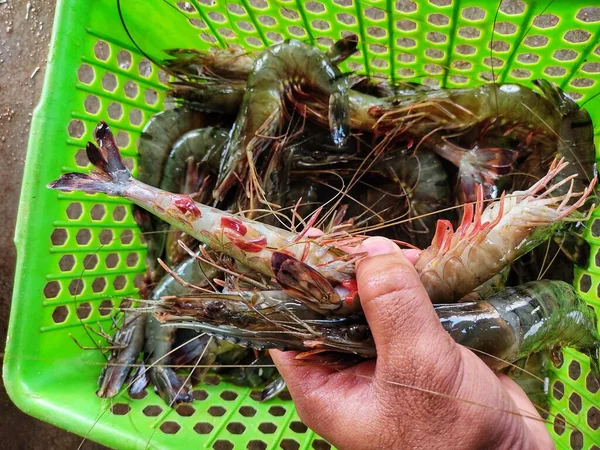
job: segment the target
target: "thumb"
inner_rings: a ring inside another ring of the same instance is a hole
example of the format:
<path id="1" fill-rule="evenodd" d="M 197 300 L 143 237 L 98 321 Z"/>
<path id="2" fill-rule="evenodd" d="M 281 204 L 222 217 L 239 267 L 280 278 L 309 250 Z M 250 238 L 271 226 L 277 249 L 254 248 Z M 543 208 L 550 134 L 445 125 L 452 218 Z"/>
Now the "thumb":
<path id="1" fill-rule="evenodd" d="M 413 265 L 395 243 L 385 238 L 373 237 L 364 241 L 359 248 L 358 252 L 365 252 L 369 255 L 358 263 L 357 270 L 358 291 L 363 309 L 375 341 L 378 357 L 378 366 L 382 365 L 398 368 L 408 360 L 415 362 L 419 360 L 439 360 L 439 356 L 431 353 L 443 352 L 459 354 L 456 345 L 442 327 L 436 314 L 426 291 Z"/>

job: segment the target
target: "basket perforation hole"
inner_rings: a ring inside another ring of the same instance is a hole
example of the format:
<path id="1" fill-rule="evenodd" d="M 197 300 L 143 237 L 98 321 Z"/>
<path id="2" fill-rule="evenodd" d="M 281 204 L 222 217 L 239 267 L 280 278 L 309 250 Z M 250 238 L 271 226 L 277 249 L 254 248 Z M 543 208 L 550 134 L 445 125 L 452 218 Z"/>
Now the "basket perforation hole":
<path id="1" fill-rule="evenodd" d="M 298 37 L 303 37 L 306 35 L 306 31 L 302 28 L 298 26 L 294 25 L 292 26 L 288 26 L 288 32 L 292 35 Z"/>
<path id="2" fill-rule="evenodd" d="M 504 13 L 508 15 L 517 15 L 522 14 L 525 10 L 525 3 L 519 0 L 503 0 L 500 6 L 499 10 Z"/>
<path id="3" fill-rule="evenodd" d="M 531 77 L 532 73 L 530 70 L 519 68 L 521 69 L 512 69 L 510 73 L 512 77 L 524 79 Z"/>
<path id="4" fill-rule="evenodd" d="M 100 40 L 95 43 L 94 48 L 94 54 L 97 60 L 106 61 L 109 59 L 110 55 L 110 47 L 108 43 L 104 41 Z"/>
<path id="5" fill-rule="evenodd" d="M 411 38 L 409 38 L 403 37 L 405 38 L 400 38 L 396 40 L 396 42 L 399 47 L 408 48 L 412 48 L 416 47 L 416 40 Z"/>
<path id="6" fill-rule="evenodd" d="M 497 68 L 495 67 L 501 67 L 504 65 L 504 61 L 501 59 L 494 57 L 487 57 L 489 58 L 484 58 L 483 62 L 485 66 Z"/>
<path id="7" fill-rule="evenodd" d="M 268 411 L 270 415 L 277 417 L 280 417 L 286 414 L 286 409 L 281 406 L 271 406 Z"/>
<path id="8" fill-rule="evenodd" d="M 427 49 L 425 52 L 426 56 L 433 59 L 442 59 L 445 57 L 445 53 L 443 51 L 436 49 Z"/>
<path id="9" fill-rule="evenodd" d="M 465 84 L 467 83 L 469 79 L 467 77 L 460 75 L 453 75 L 451 76 L 450 77 L 450 81 L 457 84 Z"/>
<path id="10" fill-rule="evenodd" d="M 321 439 L 315 439 L 312 443 L 312 448 L 316 450 L 329 450 L 331 449 L 331 445 L 327 442 Z"/>
<path id="11" fill-rule="evenodd" d="M 211 44 L 216 44 L 217 40 L 212 34 L 205 33 L 201 33 L 199 36 L 201 39 Z M 260 42 L 260 40 L 256 39 L 257 42 Z"/>
<path id="12" fill-rule="evenodd" d="M 499 34 L 504 35 L 511 35 L 515 33 L 517 29 L 517 26 L 510 22 L 497 22 L 494 27 L 494 31 Z"/>
<path id="13" fill-rule="evenodd" d="M 139 256 L 137 253 L 133 252 L 128 254 L 126 259 L 126 263 L 128 267 L 134 267 L 138 264 L 139 260 Z"/>
<path id="14" fill-rule="evenodd" d="M 90 163 L 86 153 L 85 149 L 79 149 L 75 155 L 75 162 L 77 166 L 82 167 L 87 167 Z"/>
<path id="15" fill-rule="evenodd" d="M 181 404 L 179 405 L 178 405 L 176 410 L 177 414 L 183 417 L 188 417 L 192 416 L 195 412 L 195 408 L 192 405 L 188 404 Z"/>
<path id="16" fill-rule="evenodd" d="M 86 228 L 79 230 L 76 235 L 76 240 L 77 244 L 82 245 L 86 245 L 91 241 L 92 235 L 90 230 Z"/>
<path id="17" fill-rule="evenodd" d="M 581 376 L 581 366 L 579 362 L 575 360 L 573 360 L 569 365 L 568 370 L 568 374 L 571 379 L 576 380 Z"/>
<path id="18" fill-rule="evenodd" d="M 208 414 L 214 417 L 219 417 L 223 416 L 226 412 L 226 409 L 220 406 L 211 406 L 208 410 Z"/>
<path id="19" fill-rule="evenodd" d="M 246 14 L 245 10 L 241 5 L 233 3 L 228 3 L 227 6 L 228 11 L 232 13 L 232 14 L 239 15 L 241 16 Z M 288 11 L 287 9 L 284 11 Z"/>
<path id="20" fill-rule="evenodd" d="M 469 7 L 462 10 L 462 17 L 467 20 L 474 21 L 476 21 L 481 20 L 485 18 L 486 12 L 482 9 L 478 7 Z"/>
<path id="21" fill-rule="evenodd" d="M 62 272 L 67 272 L 72 270 L 75 264 L 75 259 L 73 255 L 63 255 L 59 261 L 59 267 Z"/>
<path id="22" fill-rule="evenodd" d="M 145 92 L 144 96 L 145 102 L 149 105 L 154 105 L 156 104 L 158 100 L 158 96 L 157 92 L 153 89 L 147 89 Z"/>
<path id="23" fill-rule="evenodd" d="M 120 238 L 120 240 L 122 244 L 126 245 L 131 244 L 131 243 L 133 240 L 133 232 L 130 230 L 125 230 L 121 233 Z"/>
<path id="24" fill-rule="evenodd" d="M 497 81 L 498 79 L 498 73 L 490 72 L 482 72 L 480 73 L 479 74 L 479 78 L 484 81 L 488 82 Z"/>
<path id="25" fill-rule="evenodd" d="M 458 29 L 458 35 L 466 39 L 475 39 L 479 38 L 481 34 L 480 30 L 474 27 L 466 26 L 467 27 L 462 27 Z"/>
<path id="26" fill-rule="evenodd" d="M 111 406 L 111 412 L 115 415 L 127 415 L 131 409 L 132 408 L 128 405 L 123 403 L 117 403 Z"/>
<path id="27" fill-rule="evenodd" d="M 433 25 L 444 26 L 448 24 L 450 20 L 448 16 L 447 16 L 443 14 L 435 13 L 433 14 L 429 14 L 427 17 L 427 21 Z"/>
<path id="28" fill-rule="evenodd" d="M 204 384 L 211 386 L 215 386 L 219 385 L 221 381 L 219 377 L 214 375 L 210 375 L 204 378 Z"/>
<path id="29" fill-rule="evenodd" d="M 119 263 L 120 259 L 118 254 L 116 253 L 112 253 L 108 254 L 105 260 L 106 267 L 110 269 L 115 268 Z"/>
<path id="30" fill-rule="evenodd" d="M 571 61 L 575 59 L 580 54 L 575 51 L 576 50 L 572 50 L 565 48 L 561 48 L 563 49 L 556 50 L 552 55 L 553 58 L 558 60 L 559 61 Z"/>
<path id="31" fill-rule="evenodd" d="M 572 393 L 570 397 L 569 398 L 569 408 L 574 414 L 578 414 L 581 411 L 582 407 L 582 400 L 578 393 Z"/>
<path id="32" fill-rule="evenodd" d="M 245 20 L 240 20 L 236 22 L 236 25 L 242 30 L 248 32 L 254 32 L 255 30 L 255 28 L 253 24 Z"/>
<path id="33" fill-rule="evenodd" d="M 258 48 L 262 46 L 262 41 L 256 37 L 250 36 L 251 37 L 246 37 L 246 42 L 250 45 Z"/>
<path id="34" fill-rule="evenodd" d="M 47 283 L 46 284 L 44 288 L 44 296 L 47 298 L 56 298 L 60 292 L 61 288 L 60 282 L 56 281 L 51 281 Z"/>
<path id="35" fill-rule="evenodd" d="M 106 245 L 112 242 L 113 238 L 113 234 L 112 230 L 108 229 L 103 229 L 100 234 L 99 237 L 99 241 L 102 245 Z"/>
<path id="36" fill-rule="evenodd" d="M 91 270 L 95 269 L 99 262 L 99 257 L 95 254 L 87 254 L 84 258 L 83 262 L 83 266 L 85 270 Z"/>
<path id="37" fill-rule="evenodd" d="M 439 32 L 429 32 L 426 34 L 426 38 L 429 42 L 436 43 L 442 43 L 446 42 L 447 38 L 445 35 Z"/>
<path id="38" fill-rule="evenodd" d="M 534 18 L 533 23 L 534 26 L 541 29 L 554 28 L 559 22 L 559 17 L 555 15 L 551 14 L 540 14 Z"/>
<path id="39" fill-rule="evenodd" d="M 352 1 L 354 0 L 333 0 L 333 4 L 334 3 L 341 6 L 352 6 Z"/>
<path id="40" fill-rule="evenodd" d="M 425 71 L 430 74 L 438 74 L 442 73 L 443 70 L 441 66 L 437 64 L 426 64 L 424 67 Z"/>
<path id="41" fill-rule="evenodd" d="M 594 80 L 587 78 L 576 78 L 578 79 L 573 79 L 570 83 L 571 86 L 576 87 L 590 87 L 595 83 Z"/>
<path id="42" fill-rule="evenodd" d="M 581 93 L 577 92 L 570 91 L 566 91 L 565 94 L 572 99 L 576 101 L 581 99 L 583 96 Z"/>
<path id="43" fill-rule="evenodd" d="M 61 246 L 65 244 L 68 238 L 68 233 L 66 229 L 64 228 L 55 228 L 51 235 L 51 241 L 53 245 L 57 246 Z"/>
<path id="44" fill-rule="evenodd" d="M 315 29 L 323 31 L 328 30 L 330 29 L 330 25 L 327 21 L 320 19 L 316 19 L 311 21 L 311 24 Z"/>
<path id="45" fill-rule="evenodd" d="M 472 68 L 472 63 L 462 60 L 457 60 L 452 63 L 452 67 L 459 70 L 468 70 Z"/>
<path id="46" fill-rule="evenodd" d="M 94 80 L 95 76 L 95 73 L 94 68 L 87 64 L 83 64 L 79 67 L 78 72 L 78 78 L 80 82 L 87 84 L 91 84 Z"/>
<path id="47" fill-rule="evenodd" d="M 142 124 L 143 120 L 143 115 L 140 109 L 135 108 L 130 111 L 129 116 L 129 120 L 132 126 L 138 126 Z"/>
<path id="48" fill-rule="evenodd" d="M 221 398 L 226 401 L 231 401 L 235 400 L 238 396 L 238 394 L 237 393 L 233 391 L 225 390 L 220 395 Z"/>
<path id="49" fill-rule="evenodd" d="M 243 434 L 246 429 L 246 428 L 242 423 L 238 422 L 229 422 L 226 428 L 231 434 L 235 434 L 238 435 Z"/>
<path id="50" fill-rule="evenodd" d="M 193 5 L 188 2 L 181 2 L 181 1 L 176 4 L 179 9 L 185 12 L 191 13 L 195 13 L 197 11 L 196 10 Z"/>
<path id="51" fill-rule="evenodd" d="M 261 401 L 262 397 L 262 391 L 259 390 L 255 390 L 251 392 L 249 396 L 254 400 L 257 401 Z"/>
<path id="52" fill-rule="evenodd" d="M 382 54 L 386 53 L 387 52 L 387 48 L 383 45 L 379 44 L 369 44 L 369 50 L 370 50 L 375 53 Z"/>
<path id="53" fill-rule="evenodd" d="M 108 114 L 111 119 L 115 120 L 119 120 L 122 118 L 123 114 L 123 108 L 120 103 L 113 102 L 109 105 L 108 110 Z"/>
<path id="54" fill-rule="evenodd" d="M 123 275 L 118 275 L 113 282 L 113 286 L 115 290 L 120 290 L 124 289 L 127 283 L 126 281 L 126 277 Z"/>
<path id="55" fill-rule="evenodd" d="M 383 68 L 387 68 L 389 65 L 388 61 L 383 60 L 379 58 L 373 58 L 371 61 L 371 65 L 372 67 Z"/>
<path id="56" fill-rule="evenodd" d="M 415 12 L 417 9 L 417 4 L 414 2 L 410 0 L 399 0 L 395 2 L 395 9 L 400 12 L 408 13 Z"/>
<path id="57" fill-rule="evenodd" d="M 298 433 L 306 433 L 308 429 L 306 425 L 303 423 L 299 421 L 292 421 L 289 426 L 289 427 L 293 432 Z"/>
<path id="58" fill-rule="evenodd" d="M 557 414 L 554 419 L 553 428 L 554 432 L 558 435 L 562 435 L 565 431 L 565 421 L 562 415 L 561 414 Z"/>
<path id="59" fill-rule="evenodd" d="M 247 447 L 246 445 L 247 450 L 264 450 L 267 448 L 267 444 L 263 441 L 259 440 L 252 440 L 248 442 Z"/>
<path id="60" fill-rule="evenodd" d="M 399 53 L 397 56 L 397 60 L 400 62 L 407 63 L 411 63 L 415 61 L 416 59 L 415 55 L 414 55 L 407 53 Z"/>
<path id="61" fill-rule="evenodd" d="M 98 277 L 96 278 L 95 278 L 92 284 L 92 288 L 93 292 L 97 293 L 102 292 L 105 288 L 107 284 L 105 278 L 103 277 Z"/>
<path id="62" fill-rule="evenodd" d="M 280 448 L 284 450 L 299 450 L 300 446 L 300 445 L 297 441 L 290 439 L 283 439 L 280 443 Z"/>
<path id="63" fill-rule="evenodd" d="M 253 417 L 256 415 L 257 411 L 256 409 L 250 406 L 242 406 L 241 408 L 240 406 L 239 413 L 244 417 Z"/>
<path id="64" fill-rule="evenodd" d="M 90 316 L 92 311 L 92 307 L 90 303 L 89 302 L 85 302 L 80 304 L 79 304 L 76 309 L 76 314 L 78 318 L 78 319 L 82 320 L 86 319 Z"/>
<path id="65" fill-rule="evenodd" d="M 125 95 L 129 98 L 133 99 L 137 97 L 139 93 L 139 89 L 138 84 L 133 81 L 130 80 L 125 83 L 124 88 Z"/>
<path id="66" fill-rule="evenodd" d="M 352 25 L 356 24 L 356 18 L 350 14 L 346 13 L 338 13 L 336 16 L 337 20 L 341 23 L 347 25 Z"/>
<path id="67" fill-rule="evenodd" d="M 75 202 L 69 204 L 66 211 L 67 213 L 67 217 L 72 220 L 76 220 L 80 218 L 83 212 L 83 209 L 81 203 Z"/>
<path id="68" fill-rule="evenodd" d="M 259 431 L 263 433 L 264 434 L 273 434 L 277 430 L 277 426 L 273 423 L 269 422 L 262 422 L 258 427 Z"/>
<path id="69" fill-rule="evenodd" d="M 117 87 L 117 79 L 115 75 L 111 73 L 106 73 L 102 78 L 102 85 L 105 91 L 114 92 Z"/>
<path id="70" fill-rule="evenodd" d="M 307 10 L 312 12 L 315 13 L 321 13 L 325 11 L 325 6 L 321 3 L 313 1 L 305 2 L 305 6 Z"/>
<path id="71" fill-rule="evenodd" d="M 586 274 L 583 274 L 581 278 L 579 284 L 579 288 L 581 292 L 585 293 L 589 292 L 590 289 L 592 284 L 592 280 L 590 275 Z"/>
<path id="72" fill-rule="evenodd" d="M 62 305 L 55 308 L 52 314 L 52 318 L 54 322 L 55 323 L 59 324 L 65 322 L 67 319 L 69 314 L 69 310 L 66 306 Z"/>
<path id="73" fill-rule="evenodd" d="M 600 426 L 600 409 L 599 409 L 595 406 L 590 406 L 592 407 L 588 410 L 587 417 L 587 422 L 589 426 L 592 430 L 597 430 Z"/>
<path id="74" fill-rule="evenodd" d="M 560 380 L 556 380 L 553 385 L 552 391 L 552 395 L 553 395 L 555 399 L 560 400 L 563 398 L 564 394 L 564 385 Z"/>
<path id="75" fill-rule="evenodd" d="M 146 59 L 142 59 L 138 65 L 138 73 L 143 77 L 148 78 L 152 73 L 152 64 Z"/>
<path id="76" fill-rule="evenodd" d="M 278 43 L 283 41 L 284 39 L 283 35 L 282 35 L 279 33 L 271 31 L 270 31 L 266 33 L 266 35 L 267 39 L 274 43 Z"/>
<path id="77" fill-rule="evenodd" d="M 215 441 L 215 442 L 212 447 L 215 450 L 232 450 L 234 447 L 233 443 L 227 440 L 220 439 L 220 440 Z"/>
<path id="78" fill-rule="evenodd" d="M 132 65 L 132 56 L 130 52 L 125 50 L 120 50 L 117 55 L 117 59 L 118 65 L 121 69 L 128 70 Z"/>
<path id="79" fill-rule="evenodd" d="M 580 43 L 588 41 L 591 37 L 591 33 L 580 29 L 570 30 L 565 33 L 563 37 L 564 40 L 571 43 Z"/>
<path id="80" fill-rule="evenodd" d="M 206 23 L 202 20 L 197 18 L 191 18 L 190 17 L 189 22 L 192 26 L 196 28 L 203 29 L 207 28 L 207 27 Z"/>
<path id="81" fill-rule="evenodd" d="M 405 19 L 396 22 L 396 26 L 398 30 L 405 31 L 412 31 L 416 29 L 417 28 L 417 24 L 413 21 Z"/>
<path id="82" fill-rule="evenodd" d="M 88 95 L 84 101 L 84 108 L 88 113 L 92 114 L 96 114 L 99 112 L 101 104 L 100 101 L 98 97 L 93 95 Z"/>
<path id="83" fill-rule="evenodd" d="M 587 23 L 592 22 L 596 22 L 600 21 L 600 8 L 596 7 L 587 7 L 579 10 L 576 16 L 576 18 L 582 21 Z"/>
<path id="84" fill-rule="evenodd" d="M 96 221 L 101 220 L 105 217 L 106 213 L 106 209 L 104 205 L 100 204 L 95 204 L 92 208 L 90 212 L 91 219 Z"/>
<path id="85" fill-rule="evenodd" d="M 126 216 L 127 213 L 125 207 L 121 205 L 119 205 L 115 207 L 113 211 L 112 216 L 114 220 L 120 222 L 124 220 Z"/>
<path id="86" fill-rule="evenodd" d="M 214 22 L 221 23 L 225 23 L 226 21 L 226 19 L 224 15 L 220 13 L 215 11 L 212 11 L 207 14 L 207 16 Z"/>
<path id="87" fill-rule="evenodd" d="M 376 26 L 370 26 L 368 27 L 367 28 L 367 35 L 371 37 L 380 38 L 384 38 L 387 34 L 386 30 L 384 28 Z"/>
<path id="88" fill-rule="evenodd" d="M 422 84 L 436 89 L 440 87 L 440 80 L 438 80 L 434 78 L 423 78 L 422 80 Z"/>
<path id="89" fill-rule="evenodd" d="M 582 71 L 589 73 L 596 73 L 600 72 L 600 63 L 587 63 L 582 66 Z M 600 233 L 600 230 L 597 232 Z M 595 236 L 598 237 L 598 234 Z"/>
<path id="90" fill-rule="evenodd" d="M 558 66 L 549 66 L 544 69 L 544 73 L 549 76 L 552 77 L 557 77 L 564 76 L 567 72 L 565 68 Z"/>
<path id="91" fill-rule="evenodd" d="M 113 304 L 111 300 L 109 299 L 104 299 L 100 304 L 98 308 L 100 315 L 105 316 L 110 315 L 113 309 Z"/>
<path id="92" fill-rule="evenodd" d="M 570 445 L 572 450 L 581 450 L 583 447 L 583 434 L 578 430 L 574 430 L 571 432 L 570 439 Z"/>
<path id="93" fill-rule="evenodd" d="M 119 147 L 122 148 L 128 147 L 130 142 L 130 138 L 129 133 L 121 130 L 116 134 L 115 139 L 116 142 Z M 131 158 L 124 158 L 124 164 L 131 170 L 132 167 L 131 162 Z M 128 160 L 130 161 L 128 164 Z"/>
<path id="94" fill-rule="evenodd" d="M 594 394 L 598 392 L 600 389 L 600 383 L 598 379 L 590 372 L 589 372 L 586 378 L 586 388 L 589 392 Z"/>
<path id="95" fill-rule="evenodd" d="M 130 298 L 126 298 L 122 300 L 121 300 L 119 304 L 119 308 L 122 309 L 132 308 L 133 302 Z"/>
<path id="96" fill-rule="evenodd" d="M 181 427 L 177 422 L 171 421 L 165 421 L 159 427 L 162 432 L 166 434 L 176 434 L 181 428 Z"/>
<path id="97" fill-rule="evenodd" d="M 458 54 L 465 55 L 471 55 L 475 53 L 476 52 L 476 48 L 474 46 L 466 44 L 461 44 L 456 47 L 456 51 Z"/>
<path id="98" fill-rule="evenodd" d="M 548 37 L 540 35 L 532 35 L 526 37 L 523 42 L 527 46 L 536 48 L 545 46 L 548 42 L 549 41 Z"/>
<path id="99" fill-rule="evenodd" d="M 254 8 L 261 9 L 267 9 L 268 5 L 268 2 L 265 0 L 249 0 L 249 2 Z"/>
<path id="100" fill-rule="evenodd" d="M 452 0 L 429 0 L 430 3 L 435 6 L 442 7 L 448 6 L 452 4 Z"/>
<path id="101" fill-rule="evenodd" d="M 539 56 L 535 54 L 531 53 L 522 53 L 517 56 L 517 61 L 518 61 L 525 64 L 534 64 L 538 62 L 539 58 Z"/>
<path id="102" fill-rule="evenodd" d="M 69 124 L 67 128 L 69 136 L 75 138 L 79 139 L 80 138 L 84 135 L 86 130 L 85 127 L 84 123 L 80 120 L 76 119 L 69 121 Z"/>
<path id="103" fill-rule="evenodd" d="M 146 416 L 151 417 L 155 417 L 161 414 L 163 410 L 160 406 L 156 405 L 150 405 L 145 407 L 142 411 L 142 413 Z"/>
<path id="104" fill-rule="evenodd" d="M 205 422 L 198 422 L 200 423 L 196 423 L 193 429 L 196 433 L 203 435 L 210 434 L 214 427 L 212 424 Z"/>

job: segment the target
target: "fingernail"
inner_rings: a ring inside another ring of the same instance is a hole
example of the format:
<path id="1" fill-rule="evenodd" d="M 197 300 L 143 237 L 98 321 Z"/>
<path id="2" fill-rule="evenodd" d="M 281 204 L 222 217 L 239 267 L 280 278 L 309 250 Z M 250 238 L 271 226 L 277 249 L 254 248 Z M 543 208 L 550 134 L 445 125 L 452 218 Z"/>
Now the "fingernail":
<path id="1" fill-rule="evenodd" d="M 366 240 L 361 244 L 359 248 L 359 252 L 367 252 L 369 256 L 373 256 L 389 254 L 395 253 L 398 249 L 397 245 L 388 239 L 381 237 L 371 237 Z"/>

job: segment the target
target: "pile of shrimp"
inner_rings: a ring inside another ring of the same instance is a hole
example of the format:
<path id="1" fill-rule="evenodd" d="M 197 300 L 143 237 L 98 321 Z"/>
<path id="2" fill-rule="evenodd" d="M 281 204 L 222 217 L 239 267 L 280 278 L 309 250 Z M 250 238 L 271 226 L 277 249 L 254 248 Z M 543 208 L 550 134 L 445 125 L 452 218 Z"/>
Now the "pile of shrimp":
<path id="1" fill-rule="evenodd" d="M 593 370 L 598 372 L 598 336 L 596 318 L 570 284 L 574 264 L 588 263 L 589 249 L 579 233 L 595 198 L 593 126 L 589 114 L 552 83 L 536 80 L 536 90 L 516 84 L 489 84 L 472 88 L 435 90 L 413 83 L 398 84 L 342 72 L 337 66 L 357 50 L 358 38 L 352 34 L 335 43 L 327 53 L 293 39 L 252 54 L 232 49 L 202 52 L 191 49 L 171 49 L 165 68 L 173 77 L 170 94 L 178 105 L 151 118 L 139 144 L 139 176 L 135 180 L 124 165 L 109 127 L 101 122 L 95 130 L 96 144 L 88 143 L 87 155 L 96 168 L 89 174 L 66 174 L 49 186 L 54 189 L 121 196 L 135 203 L 134 217 L 148 238 L 147 273 L 138 307 L 126 311 L 115 335 L 109 364 L 101 375 L 98 396 L 113 397 L 127 384 L 132 393 L 151 383 L 168 405 L 192 401 L 191 386 L 202 381 L 207 366 L 241 364 L 245 368 L 221 373 L 237 382 L 265 386 L 263 399 L 271 398 L 286 386 L 274 370 L 253 369 L 269 363 L 267 349 L 300 350 L 299 359 L 321 354 L 345 357 L 349 363 L 377 355 L 360 303 L 353 264 L 365 255 L 344 251 L 371 235 L 385 235 L 402 246 L 420 250 L 415 266 L 444 328 L 456 341 L 477 353 L 495 371 L 510 371 L 530 360 L 543 361 L 559 347 L 575 347 L 590 356 Z M 321 228 L 323 234 L 308 233 L 313 228 Z M 139 361 L 133 374 L 128 367 Z"/>

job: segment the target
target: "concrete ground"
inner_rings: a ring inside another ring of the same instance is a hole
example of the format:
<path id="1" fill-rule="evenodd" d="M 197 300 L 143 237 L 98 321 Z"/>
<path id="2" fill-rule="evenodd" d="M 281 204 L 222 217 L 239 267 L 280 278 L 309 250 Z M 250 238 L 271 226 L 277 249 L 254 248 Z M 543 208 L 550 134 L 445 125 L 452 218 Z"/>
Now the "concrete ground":
<path id="1" fill-rule="evenodd" d="M 44 74 L 55 8 L 55 0 L 0 0 L 0 154 L 2 158 L 0 165 L 0 188 L 2 203 L 2 213 L 0 217 L 0 252 L 3 256 L 0 260 L 0 350 L 4 349 L 9 315 L 15 263 L 15 252 L 13 237 L 30 124 L 33 110 L 39 100 Z M 26 415 L 14 406 L 2 386 L 0 390 L 0 447 L 15 450 L 24 449 L 31 450 L 77 449 L 82 442 L 81 438 Z M 90 450 L 104 449 L 104 447 L 87 441 L 81 448 Z"/>

